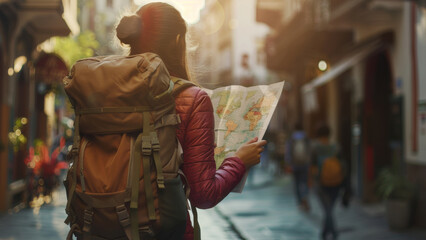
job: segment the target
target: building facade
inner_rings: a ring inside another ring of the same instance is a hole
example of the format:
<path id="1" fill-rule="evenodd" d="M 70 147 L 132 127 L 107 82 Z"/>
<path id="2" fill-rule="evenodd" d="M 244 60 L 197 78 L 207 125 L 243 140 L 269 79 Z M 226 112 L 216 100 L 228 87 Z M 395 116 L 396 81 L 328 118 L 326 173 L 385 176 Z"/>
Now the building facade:
<path id="1" fill-rule="evenodd" d="M 206 0 L 205 7 L 201 12 L 200 22 L 192 27 L 192 34 L 197 45 L 196 59 L 194 68 L 195 74 L 199 73 L 197 80 L 203 85 L 208 88 L 236 84 L 249 86 L 268 82 L 268 74 L 266 70 L 264 53 L 263 49 L 265 36 L 268 31 L 268 27 L 264 24 L 258 23 L 255 20 L 256 9 L 254 0 Z"/>
<path id="2" fill-rule="evenodd" d="M 131 14 L 135 11 L 137 6 L 134 4 L 133 0 L 90 0 L 86 1 L 79 1 L 80 15 L 80 23 L 82 31 L 89 30 L 95 33 L 96 38 L 100 45 L 95 54 L 98 55 L 119 54 L 123 52 L 115 36 L 115 27 L 122 16 Z"/>
<path id="3" fill-rule="evenodd" d="M 425 113 L 426 75 L 421 66 L 426 63 L 425 47 L 425 14 L 426 8 L 425 1 L 390 1 L 368 0 L 344 1 L 323 0 L 317 1 L 308 0 L 298 1 L 257 0 L 258 20 L 266 23 L 276 29 L 268 37 L 268 43 L 266 47 L 268 68 L 285 73 L 293 77 L 292 101 L 287 106 L 292 115 L 297 115 L 313 138 L 315 134 L 315 129 L 319 123 L 327 123 L 332 129 L 332 139 L 342 147 L 343 157 L 350 169 L 353 189 L 357 196 L 365 202 L 377 202 L 376 181 L 381 170 L 396 164 L 415 185 L 419 191 L 416 212 L 416 223 L 424 226 L 426 213 L 426 186 L 424 182 L 426 174 L 425 133 L 426 117 Z"/>
<path id="4" fill-rule="evenodd" d="M 40 131 L 47 122 L 42 119 L 45 111 L 42 107 L 40 87 L 46 84 L 36 79 L 36 67 L 41 51 L 37 46 L 47 39 L 53 36 L 66 36 L 72 32 L 78 33 L 79 26 L 76 20 L 77 12 L 77 0 L 65 0 L 43 1 L 34 0 L 20 1 L 9 0 L 0 2 L 0 109 L 1 113 L 0 122 L 0 140 L 2 147 L 0 151 L 0 211 L 4 211 L 25 200 L 26 196 L 26 178 L 27 170 L 24 160 L 28 153 L 28 146 L 32 144 L 34 139 L 46 134 Z M 27 142 L 22 140 L 21 135 L 26 135 Z M 19 129 L 16 125 L 22 125 Z"/>

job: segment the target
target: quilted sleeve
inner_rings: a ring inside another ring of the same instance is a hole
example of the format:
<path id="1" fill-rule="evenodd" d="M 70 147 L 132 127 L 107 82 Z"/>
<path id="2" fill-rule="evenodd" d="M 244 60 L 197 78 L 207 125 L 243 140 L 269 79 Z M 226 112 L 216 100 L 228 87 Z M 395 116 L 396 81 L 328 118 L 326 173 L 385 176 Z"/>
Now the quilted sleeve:
<path id="1" fill-rule="evenodd" d="M 185 128 L 184 139 L 182 144 L 184 155 L 183 171 L 187 178 L 191 188 L 190 199 L 194 206 L 204 209 L 213 207 L 229 194 L 230 191 L 238 184 L 245 172 L 245 168 L 241 160 L 236 157 L 227 158 L 217 171 L 214 159 L 214 136 L 214 120 L 212 103 L 209 97 L 203 90 L 197 92 L 191 107 L 189 108 L 187 122 Z"/>

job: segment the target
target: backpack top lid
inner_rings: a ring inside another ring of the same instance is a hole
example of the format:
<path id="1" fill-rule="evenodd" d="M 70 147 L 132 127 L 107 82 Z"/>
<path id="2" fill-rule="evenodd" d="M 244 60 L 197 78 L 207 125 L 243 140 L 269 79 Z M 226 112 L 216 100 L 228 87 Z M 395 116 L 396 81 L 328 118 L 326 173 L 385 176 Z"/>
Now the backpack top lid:
<path id="1" fill-rule="evenodd" d="M 142 54 L 127 56 L 107 56 L 95 57 L 79 60 L 73 67 L 69 76 L 64 78 L 65 90 L 76 110 L 76 114 L 85 113 L 80 115 L 80 132 L 90 134 L 108 134 L 138 131 L 142 129 L 143 125 L 142 116 L 142 111 L 150 111 L 154 121 L 158 120 L 164 115 L 174 110 L 175 107 L 172 95 L 173 83 L 165 66 L 159 56 L 153 53 L 146 53 Z M 103 112 L 103 108 L 109 108 L 110 111 Z M 98 114 L 91 114 L 95 108 Z"/>

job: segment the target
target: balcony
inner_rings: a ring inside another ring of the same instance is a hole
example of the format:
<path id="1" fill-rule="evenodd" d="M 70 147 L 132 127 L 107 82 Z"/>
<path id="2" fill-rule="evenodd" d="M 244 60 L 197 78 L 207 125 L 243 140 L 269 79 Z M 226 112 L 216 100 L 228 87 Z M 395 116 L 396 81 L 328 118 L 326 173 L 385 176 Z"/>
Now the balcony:
<path id="1" fill-rule="evenodd" d="M 266 43 L 267 67 L 272 70 L 290 73 L 300 70 L 302 64 L 306 63 L 306 59 L 325 58 L 333 58 L 338 49 L 348 49 L 354 42 L 354 21 L 353 23 L 354 16 L 359 17 L 375 1 L 363 0 L 314 0 L 294 1 L 290 0 L 286 1 L 280 0 L 258 0 L 257 5 L 257 21 L 265 23 L 274 29 L 268 37 Z"/>
<path id="2" fill-rule="evenodd" d="M 79 31 L 79 26 L 76 19 L 77 15 L 77 0 L 0 0 L 0 12 L 7 16 L 11 23 L 11 24 L 15 26 L 14 31 L 15 34 L 20 34 L 24 29 L 34 37 L 34 43 L 36 45 L 53 36 L 68 36 L 71 32 L 77 34 Z"/>

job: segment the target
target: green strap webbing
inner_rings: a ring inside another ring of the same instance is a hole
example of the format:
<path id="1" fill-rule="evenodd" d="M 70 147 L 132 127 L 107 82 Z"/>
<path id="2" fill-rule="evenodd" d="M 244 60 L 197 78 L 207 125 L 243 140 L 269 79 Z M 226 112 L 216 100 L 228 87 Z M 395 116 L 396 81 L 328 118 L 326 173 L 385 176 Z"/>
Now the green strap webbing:
<path id="1" fill-rule="evenodd" d="M 138 215 L 138 209 L 131 208 L 130 211 L 130 226 L 132 239 L 140 239 L 139 236 L 139 232 L 138 225 L 139 227 Z"/>
<path id="2" fill-rule="evenodd" d="M 80 178 L 82 190 L 82 192 L 85 192 L 85 187 L 84 170 L 84 152 L 88 142 L 86 139 L 84 139 L 82 145 L 79 155 L 80 173 Z"/>
<path id="3" fill-rule="evenodd" d="M 73 145 L 71 151 L 72 156 L 71 160 L 73 165 L 72 166 L 72 174 L 71 185 L 68 194 L 68 196 L 66 208 L 66 212 L 69 216 L 70 212 L 70 205 L 73 199 L 77 181 L 77 170 L 75 164 L 77 162 L 80 144 L 79 122 L 80 117 L 76 112 L 74 124 L 74 132 Z"/>
<path id="4" fill-rule="evenodd" d="M 134 159 L 135 143 L 134 145 L 135 140 L 134 137 L 131 137 L 130 142 L 130 158 L 129 162 L 128 173 L 127 180 L 126 189 L 130 190 L 131 188 L 132 171 L 134 164 Z"/>
<path id="5" fill-rule="evenodd" d="M 126 235 L 129 240 L 131 240 L 133 239 L 131 234 L 130 221 L 130 217 L 126 207 L 124 204 L 123 204 L 116 206 L 116 212 L 120 223 L 123 228 Z"/>
<path id="6" fill-rule="evenodd" d="M 170 81 L 169 88 L 165 91 L 164 92 L 153 97 L 153 99 L 157 100 L 163 98 L 161 97 L 168 95 L 166 94 L 171 94 L 173 90 L 174 86 L 174 82 L 172 81 Z"/>
<path id="7" fill-rule="evenodd" d="M 153 156 L 155 165 L 157 172 L 157 182 L 158 188 L 163 189 L 165 188 L 164 182 L 164 178 L 162 168 L 162 163 L 160 159 L 159 152 L 160 148 L 160 144 L 158 139 L 157 132 L 154 131 L 150 133 L 151 139 L 152 148 L 153 152 Z"/>
<path id="8" fill-rule="evenodd" d="M 182 181 L 183 179 L 185 193 L 186 199 L 189 199 L 190 191 L 190 187 L 189 182 L 186 176 L 180 168 L 178 171 L 178 173 L 181 177 Z M 189 209 L 190 209 L 189 205 L 188 208 Z"/>
<path id="9" fill-rule="evenodd" d="M 147 206 L 148 214 L 150 220 L 154 220 L 156 219 L 155 214 L 154 202 L 152 186 L 151 187 L 150 170 L 150 156 L 143 155 L 143 159 L 144 177 L 144 182 L 146 197 Z"/>
<path id="10" fill-rule="evenodd" d="M 193 215 L 194 225 L 194 240 L 201 240 L 201 233 L 200 226 L 198 220 L 198 214 L 196 209 L 197 208 L 193 206 L 191 202 L 191 207 Z"/>
<path id="11" fill-rule="evenodd" d="M 135 142 L 134 161 L 132 168 L 131 191 L 130 217 L 131 227 L 132 238 L 135 239 L 139 239 L 139 235 L 138 226 L 139 225 L 138 218 L 138 202 L 139 184 L 139 180 L 141 161 L 141 151 L 140 147 L 142 140 L 142 134 L 139 134 Z"/>
<path id="12" fill-rule="evenodd" d="M 196 84 L 190 81 L 179 78 L 172 76 L 171 75 L 171 79 L 175 86 L 175 87 L 172 94 L 173 96 L 174 97 L 175 97 L 181 92 L 187 88 L 193 86 L 197 86 Z"/>
<path id="13" fill-rule="evenodd" d="M 131 186 L 132 191 L 131 196 L 131 203 L 130 207 L 133 208 L 138 208 L 138 202 L 139 184 L 139 180 L 140 170 L 141 160 L 140 155 L 141 157 L 141 151 L 140 146 L 142 142 L 142 134 L 139 134 L 135 142 L 136 147 L 135 148 L 134 165 L 133 163 Z"/>
<path id="14" fill-rule="evenodd" d="M 154 127 L 154 129 L 157 129 L 165 126 L 176 125 L 180 124 L 181 122 L 180 116 L 177 114 L 168 114 L 163 116 L 162 116 L 159 120 L 155 122 Z"/>
<path id="15" fill-rule="evenodd" d="M 89 206 L 84 210 L 83 229 L 82 228 L 83 234 L 83 239 L 86 240 L 90 240 L 91 238 L 91 228 L 93 220 L 93 213 L 94 215 L 93 209 Z"/>
<path id="16" fill-rule="evenodd" d="M 147 206 L 148 214 L 150 220 L 156 220 L 155 212 L 153 192 L 151 184 L 151 170 L 150 164 L 152 152 L 151 136 L 150 133 L 152 131 L 152 127 L 150 124 L 150 116 L 148 112 L 144 112 L 143 120 L 144 122 L 143 126 L 142 141 L 142 156 L 144 175 L 144 182 L 146 197 Z M 136 145 L 136 149 L 140 149 L 141 144 Z M 141 155 L 134 155 L 140 158 Z"/>
<path id="17" fill-rule="evenodd" d="M 72 237 L 74 233 L 74 232 L 79 231 L 80 231 L 80 229 L 79 225 L 75 223 L 76 224 L 71 225 L 70 229 L 67 235 L 66 240 L 73 240 L 73 237 Z"/>
<path id="18" fill-rule="evenodd" d="M 97 195 L 90 195 L 77 191 L 75 193 L 83 202 L 97 209 L 107 208 L 111 208 L 130 201 L 131 193 L 129 189 L 127 189 L 123 192 L 117 193 L 106 196 L 104 195 L 99 196 Z"/>
<path id="19" fill-rule="evenodd" d="M 74 130 L 73 147 L 74 148 L 79 149 L 80 145 L 80 140 L 81 140 L 80 136 L 79 127 L 80 115 L 76 113 L 75 113 Z"/>

